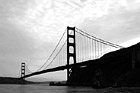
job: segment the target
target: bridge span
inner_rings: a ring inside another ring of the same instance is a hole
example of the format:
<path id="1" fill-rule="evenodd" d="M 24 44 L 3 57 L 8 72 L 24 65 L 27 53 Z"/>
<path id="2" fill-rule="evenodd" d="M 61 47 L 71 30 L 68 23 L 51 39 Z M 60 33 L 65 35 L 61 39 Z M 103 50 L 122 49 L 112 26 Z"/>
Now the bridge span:
<path id="1" fill-rule="evenodd" d="M 136 69 L 140 67 L 140 63 L 138 57 L 140 49 L 139 50 L 140 45 L 139 43 L 133 46 L 128 48 L 124 48 L 121 46 L 109 42 L 96 37 L 89 34 L 75 27 L 67 27 L 66 31 L 62 36 L 59 41 L 52 53 L 45 63 L 35 72 L 28 74 L 25 75 L 25 65 L 22 65 L 21 78 L 27 78 L 35 75 L 39 75 L 45 73 L 46 73 L 63 70 L 67 69 L 67 84 L 72 85 L 80 85 L 105 86 L 112 85 L 117 82 L 122 82 L 126 75 L 126 77 L 131 72 Z"/>

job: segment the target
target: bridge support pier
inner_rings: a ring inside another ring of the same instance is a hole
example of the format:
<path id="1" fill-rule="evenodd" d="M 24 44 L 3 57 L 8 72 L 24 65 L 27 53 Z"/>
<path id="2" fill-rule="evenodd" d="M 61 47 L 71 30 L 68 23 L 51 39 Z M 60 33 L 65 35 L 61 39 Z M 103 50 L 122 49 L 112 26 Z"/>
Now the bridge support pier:
<path id="1" fill-rule="evenodd" d="M 72 71 L 70 67 L 69 66 L 70 62 L 73 61 L 75 65 L 76 63 L 76 46 L 75 33 L 75 27 L 69 27 L 68 25 L 67 30 L 67 84 L 69 84 L 69 81 L 70 75 L 72 72 L 70 71 Z"/>
<path id="2" fill-rule="evenodd" d="M 21 63 L 21 78 L 25 76 L 25 63 Z M 24 77 L 23 79 L 25 79 Z"/>

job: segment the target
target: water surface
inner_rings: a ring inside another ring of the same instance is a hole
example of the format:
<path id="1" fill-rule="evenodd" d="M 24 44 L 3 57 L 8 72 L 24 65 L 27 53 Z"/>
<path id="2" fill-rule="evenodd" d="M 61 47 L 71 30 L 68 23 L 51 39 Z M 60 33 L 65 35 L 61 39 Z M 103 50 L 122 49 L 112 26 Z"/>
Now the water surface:
<path id="1" fill-rule="evenodd" d="M 6 85 L 2 84 L 0 86 L 0 93 L 96 93 L 98 92 L 94 89 L 89 87 L 74 87 L 60 86 L 55 86 L 41 85 L 16 85 L 4 84 Z"/>
<path id="2" fill-rule="evenodd" d="M 37 84 L 29 85 L 20 85 L 4 84 L 0 84 L 0 93 L 140 93 L 140 87 L 127 87 L 113 88 L 109 87 L 111 88 L 99 89 L 94 89 L 90 87 L 76 87 L 60 86 L 50 86 L 42 84 L 38 85 Z"/>

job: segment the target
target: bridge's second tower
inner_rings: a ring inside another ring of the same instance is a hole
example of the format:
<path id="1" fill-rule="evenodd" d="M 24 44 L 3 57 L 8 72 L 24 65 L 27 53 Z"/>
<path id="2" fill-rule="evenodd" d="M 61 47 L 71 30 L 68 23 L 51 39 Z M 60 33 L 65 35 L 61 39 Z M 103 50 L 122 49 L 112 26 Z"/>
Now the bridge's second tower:
<path id="1" fill-rule="evenodd" d="M 67 70 L 67 81 L 69 80 L 71 72 L 71 67 L 70 69 L 69 65 L 72 60 L 75 65 L 76 63 L 76 46 L 75 33 L 75 27 L 69 27 L 68 25 L 67 30 L 67 67 L 68 65 Z M 67 82 L 67 83 L 68 83 L 69 82 Z"/>
<path id="2" fill-rule="evenodd" d="M 25 63 L 21 63 L 21 78 L 25 76 Z"/>

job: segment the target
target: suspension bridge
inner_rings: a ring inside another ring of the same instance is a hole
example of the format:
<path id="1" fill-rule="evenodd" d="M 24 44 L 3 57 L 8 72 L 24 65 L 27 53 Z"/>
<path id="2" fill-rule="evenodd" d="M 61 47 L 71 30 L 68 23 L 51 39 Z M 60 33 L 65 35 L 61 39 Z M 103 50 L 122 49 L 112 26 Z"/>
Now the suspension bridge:
<path id="1" fill-rule="evenodd" d="M 70 27 L 68 26 L 64 32 L 62 36 L 57 44 L 55 48 L 52 52 L 51 54 L 43 65 L 38 69 L 34 72 L 30 71 L 30 70 L 26 64 L 24 63 L 21 64 L 21 78 L 25 79 L 26 78 L 36 75 L 40 75 L 41 74 L 46 73 L 63 70 L 67 69 L 67 80 L 68 82 L 71 77 L 72 73 L 74 73 L 75 69 L 74 71 L 75 68 L 80 68 L 85 67 L 91 63 L 94 63 L 94 62 L 93 60 L 97 60 L 107 53 L 111 52 L 112 51 L 118 50 L 123 48 L 122 46 L 115 44 L 112 43 L 96 37 L 92 35 L 88 34 L 90 33 L 85 32 L 80 29 L 76 27 Z M 95 62 L 95 63 L 97 63 L 99 62 Z"/>

